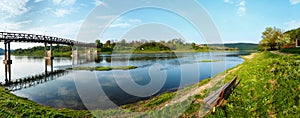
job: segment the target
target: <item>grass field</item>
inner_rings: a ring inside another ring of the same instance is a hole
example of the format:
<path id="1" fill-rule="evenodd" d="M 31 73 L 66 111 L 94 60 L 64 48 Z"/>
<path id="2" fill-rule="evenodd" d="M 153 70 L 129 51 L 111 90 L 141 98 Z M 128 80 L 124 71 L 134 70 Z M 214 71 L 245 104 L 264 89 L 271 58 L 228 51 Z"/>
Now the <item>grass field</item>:
<path id="1" fill-rule="evenodd" d="M 241 82 L 227 101 L 225 105 L 217 108 L 215 113 L 210 114 L 206 116 L 210 118 L 215 117 L 295 117 L 293 118 L 300 117 L 300 104 L 299 106 L 300 98 L 300 56 L 296 55 L 282 56 L 270 53 L 271 52 L 264 52 L 262 53 L 258 53 L 253 59 L 245 61 L 237 71 L 226 78 L 227 82 L 235 75 L 239 75 Z"/>

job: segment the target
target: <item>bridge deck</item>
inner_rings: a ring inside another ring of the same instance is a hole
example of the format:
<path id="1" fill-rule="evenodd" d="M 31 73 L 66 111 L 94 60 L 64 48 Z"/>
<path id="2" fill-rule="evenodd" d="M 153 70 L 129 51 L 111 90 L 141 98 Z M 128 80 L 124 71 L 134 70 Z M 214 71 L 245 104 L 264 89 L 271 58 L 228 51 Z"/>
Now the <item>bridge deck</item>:
<path id="1" fill-rule="evenodd" d="M 94 43 L 87 43 L 76 41 L 74 40 L 61 38 L 49 36 L 40 35 L 32 34 L 20 33 L 4 32 L 0 32 L 0 42 L 19 42 L 36 43 L 41 43 L 56 44 L 60 44 L 73 46 L 88 47 L 96 47 Z"/>

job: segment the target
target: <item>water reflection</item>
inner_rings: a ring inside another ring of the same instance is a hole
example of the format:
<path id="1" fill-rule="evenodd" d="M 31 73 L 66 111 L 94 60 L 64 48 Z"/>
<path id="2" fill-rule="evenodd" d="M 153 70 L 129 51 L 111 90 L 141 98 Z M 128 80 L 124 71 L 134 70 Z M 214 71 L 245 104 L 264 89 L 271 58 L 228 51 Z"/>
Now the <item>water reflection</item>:
<path id="1" fill-rule="evenodd" d="M 158 63 L 162 65 L 161 70 L 166 72 L 166 81 L 161 89 L 156 93 L 151 96 L 145 97 L 138 97 L 127 93 L 118 85 L 132 80 L 121 74 L 125 71 L 120 70 L 106 71 L 76 71 L 56 77 L 52 80 L 28 88 L 24 88 L 14 92 L 13 93 L 19 96 L 26 97 L 29 99 L 41 104 L 58 108 L 86 109 L 78 95 L 74 81 L 74 77 L 76 74 L 76 79 L 80 79 L 84 83 L 94 82 L 95 81 L 89 78 L 95 78 L 105 93 L 115 104 L 120 105 L 134 102 L 154 96 L 162 92 L 177 90 L 180 84 L 187 85 L 193 84 L 202 79 L 210 77 L 225 70 L 227 68 L 233 67 L 243 62 L 243 60 L 236 56 L 225 56 L 227 55 L 234 55 L 238 52 L 227 52 L 226 55 L 222 55 L 222 53 L 214 52 L 213 56 L 209 53 L 180 53 L 175 55 L 173 54 L 136 54 L 132 55 L 128 54 L 120 54 L 116 55 L 104 54 L 99 56 L 94 63 L 85 64 L 85 66 L 112 66 L 110 65 L 119 66 L 129 65 L 139 67 L 136 69 L 130 70 L 126 70 L 130 75 L 134 82 L 135 82 L 139 85 L 146 85 L 152 80 L 149 74 L 149 70 L 153 64 Z M 44 71 L 44 58 L 17 57 L 13 57 L 13 77 L 19 78 L 40 73 Z M 54 58 L 54 66 L 56 69 L 64 67 L 71 66 L 72 62 L 71 58 Z M 112 106 L 103 104 L 99 105 L 95 105 L 94 108 L 111 108 Z M 202 60 L 211 60 L 210 59 L 221 61 L 204 63 L 200 62 Z M 197 79 L 194 73 L 199 73 L 200 75 Z M 196 64 L 198 69 L 192 69 Z M 91 92 L 88 86 L 86 92 Z M 225 68 L 220 67 L 225 64 L 227 64 Z M 95 104 L 93 100 L 89 104 Z M 0 71 L 3 72 L 3 68 L 0 68 Z M 182 75 L 182 71 L 187 74 Z M 119 84 L 115 79 L 119 79 Z M 182 79 L 186 80 L 182 83 L 181 83 Z M 3 80 L 3 75 L 0 80 Z M 161 78 L 154 78 L 159 80 Z"/>

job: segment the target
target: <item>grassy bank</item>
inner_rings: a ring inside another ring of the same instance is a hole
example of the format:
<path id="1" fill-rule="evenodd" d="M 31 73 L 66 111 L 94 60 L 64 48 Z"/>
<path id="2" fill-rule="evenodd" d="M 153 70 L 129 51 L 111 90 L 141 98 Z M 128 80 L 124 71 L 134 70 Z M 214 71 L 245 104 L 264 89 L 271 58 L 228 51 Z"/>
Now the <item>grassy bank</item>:
<path id="1" fill-rule="evenodd" d="M 31 48 L 25 49 L 17 49 L 11 53 L 13 54 L 11 55 L 19 56 L 23 56 L 40 57 L 44 57 L 45 53 L 45 48 L 42 46 L 36 46 Z M 72 51 L 72 47 L 68 46 L 60 46 L 59 45 L 51 47 L 53 48 L 53 56 L 56 57 L 71 57 Z M 48 45 L 47 50 L 51 49 L 50 48 Z"/>
<path id="2" fill-rule="evenodd" d="M 82 67 L 68 68 L 68 70 L 83 70 L 98 71 L 103 71 L 118 70 L 126 70 L 135 69 L 138 67 L 134 66 L 100 66 L 96 67 Z"/>
<path id="3" fill-rule="evenodd" d="M 23 56 L 38 57 L 44 57 L 45 55 L 45 54 L 44 50 L 40 50 L 32 52 L 17 53 L 12 53 L 12 55 L 17 56 Z M 53 52 L 53 56 L 56 57 L 71 57 L 72 52 L 70 51 L 66 51 L 68 52 Z"/>
<path id="4" fill-rule="evenodd" d="M 216 112 L 208 115 L 206 117 L 300 117 L 300 104 L 299 106 L 300 98 L 300 60 L 300 56 L 296 55 L 282 56 L 270 53 L 271 52 L 264 52 L 262 53 L 258 53 L 253 59 L 245 61 L 238 70 L 226 77 L 226 81 L 230 81 L 233 75 L 238 75 L 241 80 L 240 84 L 238 86 L 228 99 L 226 104 L 216 109 Z"/>

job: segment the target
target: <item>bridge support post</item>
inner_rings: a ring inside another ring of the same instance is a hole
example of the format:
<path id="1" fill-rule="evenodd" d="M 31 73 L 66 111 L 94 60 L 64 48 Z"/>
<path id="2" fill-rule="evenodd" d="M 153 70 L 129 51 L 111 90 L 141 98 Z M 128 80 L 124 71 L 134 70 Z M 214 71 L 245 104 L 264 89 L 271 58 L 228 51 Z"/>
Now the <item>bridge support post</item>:
<path id="1" fill-rule="evenodd" d="M 92 61 L 91 56 L 91 49 L 86 47 L 85 46 L 86 54 L 86 62 L 88 62 Z"/>
<path id="2" fill-rule="evenodd" d="M 9 82 L 11 82 L 11 65 L 12 63 L 10 49 L 10 43 L 9 41 L 5 41 L 4 44 L 5 44 L 5 48 L 4 53 L 5 51 L 5 57 L 3 61 L 3 62 L 5 65 L 5 79 L 6 83 Z"/>
<path id="3" fill-rule="evenodd" d="M 72 65 L 78 64 L 78 56 L 79 56 L 78 52 L 78 48 L 73 46 L 72 49 L 72 56 L 71 54 L 72 60 Z"/>
<path id="4" fill-rule="evenodd" d="M 92 48 L 93 50 L 92 54 L 93 56 L 94 61 L 96 61 L 98 59 L 97 48 Z"/>
<path id="5" fill-rule="evenodd" d="M 52 51 L 52 42 L 50 45 L 50 50 L 47 50 L 47 43 L 45 43 L 45 49 L 44 47 L 45 51 L 45 58 L 44 56 L 45 60 L 45 74 L 48 74 L 48 70 L 47 66 L 50 65 L 51 69 L 52 70 L 50 70 L 52 74 L 53 70 L 53 59 L 54 59 Z"/>

